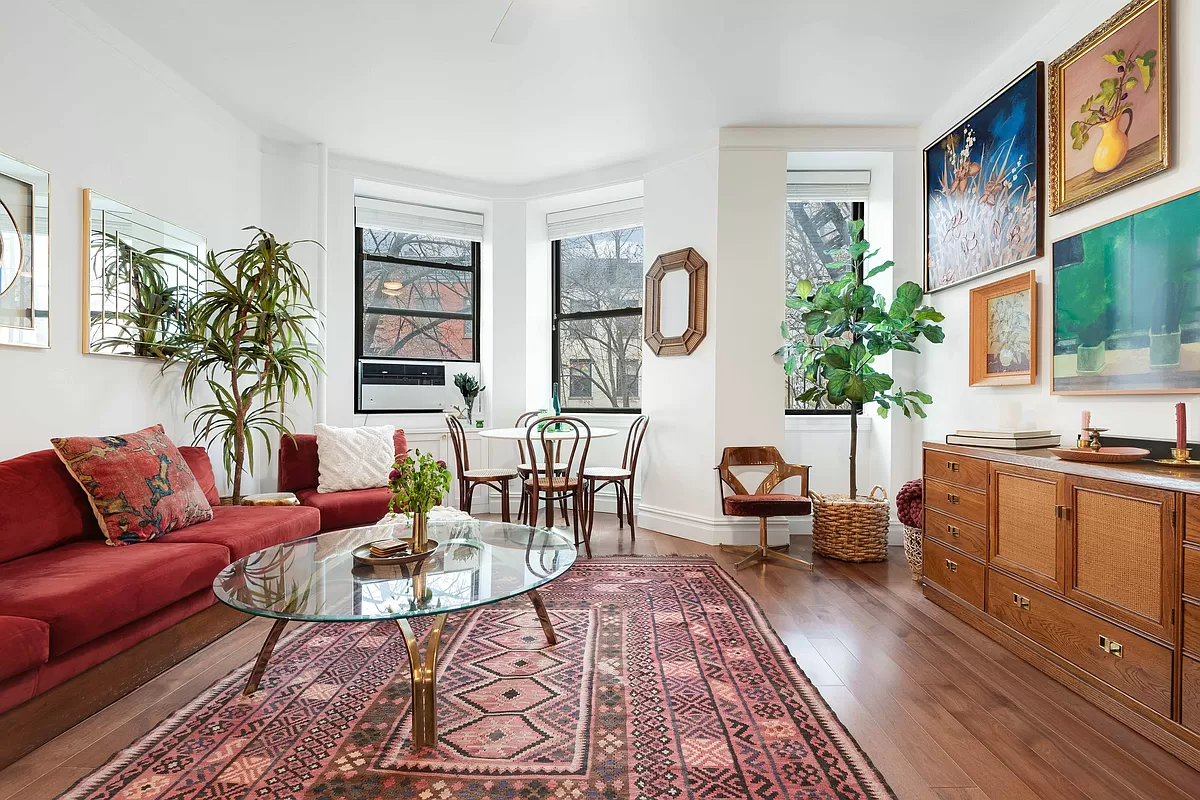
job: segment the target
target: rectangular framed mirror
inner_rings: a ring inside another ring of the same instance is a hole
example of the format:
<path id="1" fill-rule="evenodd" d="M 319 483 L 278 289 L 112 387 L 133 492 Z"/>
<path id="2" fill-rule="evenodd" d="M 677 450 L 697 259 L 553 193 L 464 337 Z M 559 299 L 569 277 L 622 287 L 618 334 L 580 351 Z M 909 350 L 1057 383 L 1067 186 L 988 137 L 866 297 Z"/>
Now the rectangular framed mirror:
<path id="1" fill-rule="evenodd" d="M 87 353 L 157 358 L 166 356 L 170 338 L 179 331 L 185 311 L 195 297 L 206 272 L 207 243 L 203 236 L 119 202 L 88 188 L 84 190 L 85 245 L 84 254 L 83 352 Z"/>

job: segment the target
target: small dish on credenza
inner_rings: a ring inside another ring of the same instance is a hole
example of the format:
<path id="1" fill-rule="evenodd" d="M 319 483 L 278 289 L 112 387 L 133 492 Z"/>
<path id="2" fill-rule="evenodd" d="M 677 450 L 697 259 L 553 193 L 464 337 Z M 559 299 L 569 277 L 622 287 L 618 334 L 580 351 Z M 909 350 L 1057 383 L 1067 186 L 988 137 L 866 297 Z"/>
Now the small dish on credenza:
<path id="1" fill-rule="evenodd" d="M 1149 450 L 1135 447 L 1102 447 L 1097 450 L 1089 448 L 1060 448 L 1049 448 L 1050 452 L 1061 459 L 1080 462 L 1101 463 L 1127 463 L 1139 461 L 1150 455 Z"/>

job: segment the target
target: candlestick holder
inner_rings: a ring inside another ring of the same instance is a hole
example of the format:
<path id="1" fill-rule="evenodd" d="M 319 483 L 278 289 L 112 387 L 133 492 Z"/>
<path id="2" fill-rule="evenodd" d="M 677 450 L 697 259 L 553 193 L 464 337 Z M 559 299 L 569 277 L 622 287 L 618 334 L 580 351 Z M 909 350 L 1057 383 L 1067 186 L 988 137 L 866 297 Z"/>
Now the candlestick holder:
<path id="1" fill-rule="evenodd" d="M 1100 438 L 1100 434 L 1108 430 L 1104 428 L 1090 427 L 1082 429 L 1089 434 L 1089 440 L 1087 446 L 1094 452 L 1101 451 L 1102 445 Z"/>
<path id="2" fill-rule="evenodd" d="M 1200 460 L 1192 460 L 1189 448 L 1177 448 L 1173 447 L 1171 450 L 1172 458 L 1168 459 L 1155 459 L 1155 463 L 1167 466 L 1182 467 L 1200 467 Z"/>

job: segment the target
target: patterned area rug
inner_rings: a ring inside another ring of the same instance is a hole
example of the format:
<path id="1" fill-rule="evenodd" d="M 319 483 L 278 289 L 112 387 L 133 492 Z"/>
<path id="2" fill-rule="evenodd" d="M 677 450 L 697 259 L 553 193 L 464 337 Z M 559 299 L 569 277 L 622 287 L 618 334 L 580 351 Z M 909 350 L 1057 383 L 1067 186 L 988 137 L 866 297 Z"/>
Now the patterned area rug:
<path id="1" fill-rule="evenodd" d="M 447 619 L 438 689 L 439 746 L 414 754 L 410 750 L 409 690 L 401 636 L 393 623 L 306 625 L 281 642 L 255 697 L 240 695 L 250 664 L 233 673 L 64 795 L 72 800 L 210 800 L 419 798 L 425 800 L 692 798 L 696 800 L 814 798 L 892 798 L 890 790 L 787 653 L 752 599 L 711 559 L 613 557 L 579 562 L 543 591 L 560 643 L 547 647 L 537 618 L 524 597 Z"/>

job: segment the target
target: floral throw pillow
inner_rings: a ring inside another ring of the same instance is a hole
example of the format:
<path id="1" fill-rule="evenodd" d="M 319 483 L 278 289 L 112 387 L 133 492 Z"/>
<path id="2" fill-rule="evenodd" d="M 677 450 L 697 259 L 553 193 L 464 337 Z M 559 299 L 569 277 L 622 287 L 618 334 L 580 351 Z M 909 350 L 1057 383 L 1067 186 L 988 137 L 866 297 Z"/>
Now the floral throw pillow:
<path id="1" fill-rule="evenodd" d="M 51 442 L 60 459 L 85 492 L 108 543 L 117 546 L 150 540 L 174 530 L 213 519 L 212 509 L 195 477 L 181 453 L 166 435 L 161 424 L 133 433 L 119 436 L 54 438 Z"/>

